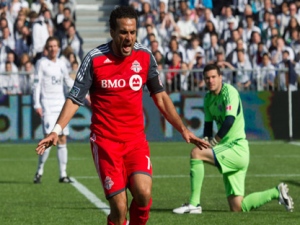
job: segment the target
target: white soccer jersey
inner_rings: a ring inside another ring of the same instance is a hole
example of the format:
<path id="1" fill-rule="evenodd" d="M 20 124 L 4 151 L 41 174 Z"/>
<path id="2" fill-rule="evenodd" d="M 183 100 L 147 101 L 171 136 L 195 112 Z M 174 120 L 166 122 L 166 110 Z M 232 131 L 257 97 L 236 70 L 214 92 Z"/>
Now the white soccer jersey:
<path id="1" fill-rule="evenodd" d="M 67 85 L 69 91 L 73 85 L 74 81 L 70 78 L 67 67 L 63 60 L 57 58 L 55 62 L 45 57 L 38 61 L 36 65 L 35 78 L 35 86 L 33 94 L 34 107 L 35 109 L 39 108 L 43 108 L 43 115 L 52 114 L 59 114 L 62 108 L 65 101 L 65 92 L 64 85 Z"/>

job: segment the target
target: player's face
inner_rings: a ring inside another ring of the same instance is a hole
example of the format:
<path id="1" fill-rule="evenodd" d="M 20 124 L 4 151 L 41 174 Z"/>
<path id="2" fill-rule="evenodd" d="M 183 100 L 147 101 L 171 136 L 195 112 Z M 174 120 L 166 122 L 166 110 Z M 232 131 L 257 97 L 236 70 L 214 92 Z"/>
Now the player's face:
<path id="1" fill-rule="evenodd" d="M 118 56 L 128 56 L 131 54 L 134 44 L 136 41 L 136 31 L 137 33 L 136 26 L 136 21 L 135 19 L 127 18 L 122 18 L 117 20 L 118 27 L 114 30 L 111 29 L 110 33 L 113 40 L 113 42 L 112 46 L 114 54 Z"/>
<path id="2" fill-rule="evenodd" d="M 58 44 L 56 40 L 53 40 L 49 42 L 47 48 L 48 53 L 48 57 L 51 59 L 55 59 L 57 56 L 59 49 L 59 48 Z"/>
<path id="3" fill-rule="evenodd" d="M 217 95 L 221 91 L 222 85 L 222 75 L 219 75 L 217 71 L 218 70 L 210 70 L 205 73 L 205 77 L 204 77 L 206 85 L 209 91 L 213 92 L 212 93 Z"/>

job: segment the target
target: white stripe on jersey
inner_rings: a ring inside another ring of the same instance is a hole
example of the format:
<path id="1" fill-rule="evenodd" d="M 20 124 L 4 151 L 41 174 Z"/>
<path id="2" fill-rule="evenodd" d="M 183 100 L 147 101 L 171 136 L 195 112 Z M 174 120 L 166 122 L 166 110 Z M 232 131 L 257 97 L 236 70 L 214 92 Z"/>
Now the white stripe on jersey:
<path id="1" fill-rule="evenodd" d="M 87 68 L 90 63 L 90 62 L 94 56 L 98 56 L 103 54 L 110 51 L 109 50 L 108 44 L 106 44 L 101 46 L 100 46 L 92 50 L 87 54 L 82 63 L 78 71 L 77 75 L 77 79 L 80 81 L 82 81 L 85 74 L 85 72 Z"/>
<path id="2" fill-rule="evenodd" d="M 150 54 L 151 52 L 152 51 L 148 48 L 139 43 L 136 42 L 134 45 L 134 48 L 137 49 L 143 49 L 149 52 Z"/>

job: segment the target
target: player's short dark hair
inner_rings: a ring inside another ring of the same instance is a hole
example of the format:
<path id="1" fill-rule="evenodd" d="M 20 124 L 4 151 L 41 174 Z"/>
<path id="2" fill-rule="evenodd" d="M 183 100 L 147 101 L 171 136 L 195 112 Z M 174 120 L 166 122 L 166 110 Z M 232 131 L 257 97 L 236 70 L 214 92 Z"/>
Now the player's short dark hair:
<path id="1" fill-rule="evenodd" d="M 56 41 L 58 45 L 59 48 L 60 46 L 60 41 L 57 37 L 53 36 L 49 36 L 51 37 L 48 37 L 47 42 L 46 40 L 45 48 L 48 49 L 49 43 L 51 41 Z"/>
<path id="2" fill-rule="evenodd" d="M 109 21 L 110 27 L 113 31 L 114 30 L 116 29 L 118 25 L 117 24 L 117 19 L 125 18 L 134 19 L 138 22 L 138 15 L 135 9 L 131 6 L 119 6 L 116 8 L 111 12 Z"/>
<path id="3" fill-rule="evenodd" d="M 216 70 L 219 76 L 220 74 L 221 76 L 221 72 L 219 66 L 214 63 L 209 63 L 211 64 L 207 64 L 204 68 L 203 72 L 204 76 L 208 71 L 212 70 Z"/>

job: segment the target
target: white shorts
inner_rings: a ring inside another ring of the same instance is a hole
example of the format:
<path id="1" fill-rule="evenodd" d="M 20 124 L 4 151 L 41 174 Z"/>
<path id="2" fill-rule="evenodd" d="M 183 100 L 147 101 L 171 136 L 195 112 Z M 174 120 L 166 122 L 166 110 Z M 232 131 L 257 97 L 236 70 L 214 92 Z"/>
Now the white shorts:
<path id="1" fill-rule="evenodd" d="M 60 114 L 55 114 L 49 115 L 47 114 L 43 116 L 42 120 L 43 130 L 44 134 L 50 134 L 54 127 L 56 123 L 57 119 L 59 115 Z M 69 126 L 67 125 L 59 135 L 69 135 Z"/>

